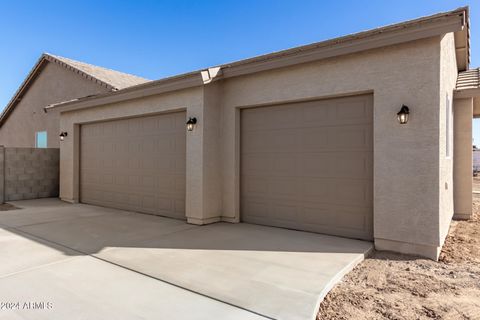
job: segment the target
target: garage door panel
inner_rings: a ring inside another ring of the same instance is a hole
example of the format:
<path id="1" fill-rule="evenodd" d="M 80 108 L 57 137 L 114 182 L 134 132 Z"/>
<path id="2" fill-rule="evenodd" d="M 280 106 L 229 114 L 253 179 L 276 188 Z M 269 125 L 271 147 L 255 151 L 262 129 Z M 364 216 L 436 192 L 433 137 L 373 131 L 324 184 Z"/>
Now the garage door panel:
<path id="1" fill-rule="evenodd" d="M 81 126 L 80 195 L 82 202 L 185 219 L 185 204 L 179 204 L 185 202 L 185 169 L 186 165 L 185 152 L 186 140 L 184 124 L 186 116 L 184 112 L 87 124 Z"/>
<path id="2" fill-rule="evenodd" d="M 329 193 L 329 202 L 333 204 L 338 203 L 344 203 L 352 205 L 365 207 L 370 205 L 370 199 L 367 199 L 367 195 L 369 195 L 368 189 L 371 187 L 370 183 L 364 181 L 348 180 L 341 181 L 334 181 L 330 184 Z"/>
<path id="3" fill-rule="evenodd" d="M 175 146 L 174 151 L 177 152 L 181 151 L 186 149 L 186 140 L 184 138 L 180 137 L 179 138 L 177 134 L 176 137 L 174 137 Z"/>
<path id="4" fill-rule="evenodd" d="M 158 194 L 167 194 L 175 190 L 175 176 L 164 175 L 161 177 L 157 178 L 157 182 L 156 189 Z"/>
<path id="5" fill-rule="evenodd" d="M 116 186 L 123 187 L 128 186 L 128 176 L 122 175 L 116 175 L 115 178 L 115 182 Z M 85 181 L 84 179 L 83 183 L 87 183 L 86 179 Z"/>
<path id="6" fill-rule="evenodd" d="M 318 207 L 312 206 L 310 207 L 307 205 L 302 212 L 303 219 L 300 219 L 301 223 L 300 224 L 303 230 L 337 234 L 345 232 L 361 238 L 365 231 L 370 229 L 371 222 L 369 219 L 369 208 L 343 207 L 336 207 L 328 206 Z M 323 219 L 318 219 L 320 215 Z"/>
<path id="7" fill-rule="evenodd" d="M 156 208 L 157 208 L 156 203 L 155 205 L 156 200 L 154 196 L 143 196 L 142 199 L 141 206 L 150 212 L 154 213 Z"/>
<path id="8" fill-rule="evenodd" d="M 300 103 L 294 106 L 294 108 L 301 109 L 301 117 L 300 121 L 302 126 L 305 127 L 318 128 L 318 124 L 323 125 L 327 125 L 331 123 L 332 117 L 332 109 L 330 105 L 322 101 L 318 101 L 314 106 L 311 102 L 305 103 Z"/>
<path id="9" fill-rule="evenodd" d="M 155 188 L 155 178 L 152 176 L 142 176 L 141 179 L 141 186 L 144 188 L 151 189 Z"/>
<path id="10" fill-rule="evenodd" d="M 158 125 L 152 128 L 152 133 L 160 132 L 162 133 L 175 132 L 177 127 L 177 123 L 175 121 L 175 116 L 166 116 L 164 117 L 155 119 L 158 121 Z M 154 131 L 156 130 L 157 127 L 159 131 Z"/>
<path id="11" fill-rule="evenodd" d="M 301 118 L 301 114 L 298 114 L 295 109 L 287 105 L 286 107 L 274 114 L 272 114 L 259 108 L 257 113 L 254 115 L 245 114 L 245 120 L 246 124 L 249 128 L 249 130 L 255 131 L 259 130 L 263 131 L 272 129 L 275 130 L 282 129 L 295 128 L 297 124 Z"/>
<path id="12" fill-rule="evenodd" d="M 184 178 L 183 177 L 179 177 L 177 176 L 175 180 L 175 194 L 184 194 L 186 191 L 186 182 Z"/>
<path id="13" fill-rule="evenodd" d="M 373 185 L 373 108 L 371 95 L 351 97 L 241 110 L 241 179 L 240 198 L 241 216 L 243 221 L 365 239 L 372 239 Z"/>
<path id="14" fill-rule="evenodd" d="M 242 168 L 244 174 L 259 174 L 266 173 L 270 172 L 273 168 L 272 167 L 274 161 L 272 156 L 267 153 L 253 153 L 251 154 L 244 154 L 243 159 Z"/>
<path id="15" fill-rule="evenodd" d="M 300 213 L 300 209 L 301 209 L 295 201 L 279 201 L 271 205 L 269 212 L 270 218 L 276 217 L 280 223 L 281 222 L 291 224 L 297 223 L 299 219 Z"/>
<path id="16" fill-rule="evenodd" d="M 163 156 L 159 156 L 157 161 L 156 162 L 156 166 L 155 170 L 159 171 L 163 173 L 167 174 L 175 170 L 175 160 L 176 158 L 169 155 L 161 155 Z"/>
<path id="17" fill-rule="evenodd" d="M 363 126 L 341 126 L 343 127 L 330 128 L 329 137 L 329 148 L 337 148 L 337 150 L 340 145 L 344 148 L 359 149 L 371 149 L 370 133 L 369 135 L 370 128 L 366 128 Z"/>
<path id="18" fill-rule="evenodd" d="M 302 144 L 304 149 L 308 148 L 313 152 L 319 152 L 340 151 L 348 149 L 349 150 L 368 150 L 372 149 L 370 128 L 364 128 L 365 125 L 357 126 L 350 125 L 348 126 L 340 126 L 324 128 L 307 128 L 302 130 L 300 138 L 297 141 Z"/>
<path id="19" fill-rule="evenodd" d="M 300 171 L 299 167 L 301 160 L 299 157 L 290 153 L 278 153 L 269 155 L 270 160 L 271 158 L 270 170 L 263 171 L 274 176 L 281 177 L 296 177 Z M 293 171 L 292 168 L 299 168 Z"/>
<path id="20" fill-rule="evenodd" d="M 361 152 L 331 151 L 326 150 L 322 153 L 305 152 L 301 158 L 294 153 L 285 152 L 279 153 L 268 153 L 264 152 L 258 153 L 244 154 L 242 158 L 243 161 L 242 168 L 245 174 L 261 174 L 282 175 L 287 176 L 300 174 L 305 176 L 328 177 L 348 177 L 363 178 L 370 177 L 370 171 L 372 160 L 371 156 L 365 152 Z"/>
<path id="21" fill-rule="evenodd" d="M 245 178 L 245 182 L 242 186 L 242 194 L 243 194 L 247 197 L 251 195 L 268 195 L 268 180 L 264 178 L 254 176 L 246 179 Z"/>
<path id="22" fill-rule="evenodd" d="M 177 159 L 177 161 L 175 163 L 175 172 L 179 174 L 182 173 L 184 173 L 186 170 L 186 163 L 185 159 Z"/>
<path id="23" fill-rule="evenodd" d="M 297 180 L 282 178 L 273 179 L 259 178 L 255 177 L 247 180 L 242 191 L 245 197 L 252 196 L 265 196 L 272 200 L 278 201 L 288 199 L 294 200 L 299 199 L 299 203 L 306 201 L 312 201 L 328 203 L 348 202 L 352 204 L 366 206 L 370 206 L 370 201 L 368 197 L 372 194 L 368 191 L 372 188 L 370 181 L 349 180 L 339 181 L 336 179 L 297 179 Z"/>
<path id="24" fill-rule="evenodd" d="M 369 169 L 372 163 L 371 163 L 369 155 L 364 153 L 337 153 L 332 157 L 330 158 L 330 162 L 331 176 L 342 178 L 357 178 L 369 179 L 371 173 Z"/>
<path id="25" fill-rule="evenodd" d="M 114 178 L 114 176 L 110 174 L 104 174 L 101 178 L 101 183 L 108 186 L 109 185 L 113 184 Z"/>
<path id="26" fill-rule="evenodd" d="M 161 211 L 169 212 L 170 211 L 174 211 L 174 200 L 170 198 L 157 197 L 157 208 Z"/>
<path id="27" fill-rule="evenodd" d="M 295 199 L 299 197 L 299 188 L 301 188 L 301 183 L 300 179 L 296 178 L 286 177 L 273 177 L 269 179 L 269 193 L 272 197 L 293 198 Z"/>
<path id="28" fill-rule="evenodd" d="M 178 199 L 176 200 L 175 201 L 175 212 L 180 215 L 183 214 L 184 216 L 186 208 L 185 207 L 185 203 L 184 199 Z"/>
<path id="29" fill-rule="evenodd" d="M 254 196 L 250 197 L 248 196 L 244 196 L 244 200 L 242 207 L 243 212 L 248 212 L 248 219 L 252 222 L 256 219 L 265 219 L 269 218 L 269 203 L 264 202 L 262 198 L 255 198 Z M 271 220 L 276 220 L 274 219 L 268 219 Z M 275 217 L 270 217 L 273 218 Z"/>
<path id="30" fill-rule="evenodd" d="M 329 128 L 306 128 L 300 131 L 300 140 L 304 148 L 308 148 L 313 152 L 321 150 L 324 150 L 329 147 L 329 134 L 330 136 Z"/>
<path id="31" fill-rule="evenodd" d="M 90 173 L 83 171 L 80 178 L 83 182 L 84 183 L 88 184 L 97 183 L 100 178 L 100 177 L 92 173 Z"/>
<path id="32" fill-rule="evenodd" d="M 130 194 L 127 198 L 128 200 L 127 204 L 135 208 L 141 208 L 142 206 L 142 199 L 143 197 L 139 195 L 135 195 Z M 144 208 L 147 209 L 149 208 Z"/>
<path id="33" fill-rule="evenodd" d="M 153 145 L 146 145 L 146 147 L 155 152 L 160 153 L 175 154 L 176 152 L 176 143 L 177 135 L 174 133 L 165 133 L 165 134 L 158 138 L 154 136 L 153 136 L 152 140 L 156 140 L 151 144 Z"/>
<path id="34" fill-rule="evenodd" d="M 295 176 L 298 170 L 293 171 L 291 170 L 292 166 L 297 166 L 300 160 L 295 157 L 285 153 L 279 154 L 271 154 L 263 153 L 261 154 L 253 154 L 245 155 L 243 158 L 244 161 L 242 165 L 243 170 L 243 174 L 248 175 L 257 175 L 255 176 L 269 175 L 282 177 L 289 176 Z"/>
<path id="35" fill-rule="evenodd" d="M 156 149 L 156 144 L 164 140 L 163 136 L 162 139 L 158 139 L 153 135 L 149 135 L 151 136 L 145 136 L 144 139 L 140 140 L 139 142 L 141 145 L 142 150 L 150 150 L 152 151 Z M 118 142 L 117 145 L 119 149 L 117 149 L 117 152 L 124 152 L 124 148 L 123 145 L 125 145 L 121 142 Z"/>
<path id="36" fill-rule="evenodd" d="M 343 121 L 350 121 L 354 120 L 355 123 L 362 122 L 368 122 L 372 120 L 371 114 L 370 101 L 363 98 L 359 99 L 355 98 L 347 98 L 342 101 L 340 101 L 334 104 L 335 114 L 336 119 L 341 123 L 346 123 Z"/>
<path id="37" fill-rule="evenodd" d="M 370 156 L 364 153 L 354 152 L 331 152 L 327 153 L 318 153 L 306 154 L 301 158 L 299 168 L 300 175 L 305 177 L 328 178 L 360 178 L 369 179 L 371 175 L 370 168 L 372 163 Z"/>
<path id="38" fill-rule="evenodd" d="M 288 131 L 280 130 L 258 130 L 250 133 L 246 133 L 245 142 L 242 146 L 245 153 L 257 153 L 295 151 L 298 149 L 298 144 L 301 139 L 300 132 L 293 129 Z"/>
<path id="39" fill-rule="evenodd" d="M 345 155 L 336 153 L 335 154 L 327 153 L 309 153 L 300 158 L 301 164 L 299 167 L 300 171 L 299 174 L 304 177 L 309 177 L 326 178 L 339 175 L 339 170 L 336 170 L 336 164 L 337 156 L 343 157 Z M 333 167 L 335 170 L 332 170 Z"/>

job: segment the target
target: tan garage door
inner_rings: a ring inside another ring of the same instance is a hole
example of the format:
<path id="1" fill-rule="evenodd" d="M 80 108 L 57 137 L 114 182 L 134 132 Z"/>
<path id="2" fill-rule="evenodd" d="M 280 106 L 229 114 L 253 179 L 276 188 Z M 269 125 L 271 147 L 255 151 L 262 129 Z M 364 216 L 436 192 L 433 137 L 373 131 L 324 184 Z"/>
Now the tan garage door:
<path id="1" fill-rule="evenodd" d="M 372 95 L 357 96 L 241 110 L 241 216 L 243 221 L 247 222 L 364 239 L 372 239 L 373 185 L 373 141 L 372 136 L 373 104 Z"/>
<path id="2" fill-rule="evenodd" d="M 185 179 L 186 151 L 185 112 L 119 120 L 81 125 L 80 192 L 81 201 L 86 203 L 171 217 L 185 219 Z"/>

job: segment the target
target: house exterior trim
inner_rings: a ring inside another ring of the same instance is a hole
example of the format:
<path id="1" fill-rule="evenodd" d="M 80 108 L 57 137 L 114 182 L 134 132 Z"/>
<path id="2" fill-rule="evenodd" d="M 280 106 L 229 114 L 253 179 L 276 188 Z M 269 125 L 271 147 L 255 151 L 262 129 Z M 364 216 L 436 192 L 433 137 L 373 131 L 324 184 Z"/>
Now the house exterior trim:
<path id="1" fill-rule="evenodd" d="M 271 70 L 349 54 L 441 35 L 451 32 L 463 32 L 468 48 L 468 8 L 464 7 L 456 10 L 393 25 L 312 44 L 281 51 L 256 57 L 218 66 L 219 72 L 215 80 L 217 80 L 246 75 L 263 71 Z M 63 112 L 96 106 L 148 96 L 205 84 L 202 79 L 202 74 L 207 73 L 213 68 L 209 68 L 155 81 L 108 93 L 59 103 L 46 106 L 45 110 L 56 109 Z M 465 63 L 468 69 L 469 54 L 467 54 Z M 458 49 L 470 51 L 465 46 Z"/>

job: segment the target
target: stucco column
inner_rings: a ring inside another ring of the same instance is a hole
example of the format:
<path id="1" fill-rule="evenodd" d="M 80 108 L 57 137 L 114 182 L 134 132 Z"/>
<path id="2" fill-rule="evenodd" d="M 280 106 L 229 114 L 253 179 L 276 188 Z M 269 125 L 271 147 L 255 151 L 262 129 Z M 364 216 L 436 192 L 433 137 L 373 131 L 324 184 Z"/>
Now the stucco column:
<path id="1" fill-rule="evenodd" d="M 472 129 L 473 107 L 473 98 L 459 99 L 454 100 L 454 170 L 453 174 L 454 184 L 454 218 L 459 219 L 470 219 L 472 212 Z"/>
<path id="2" fill-rule="evenodd" d="M 60 119 L 60 131 L 68 132 L 68 136 L 60 144 L 60 153 L 59 168 L 60 174 L 60 189 L 59 196 L 61 200 L 72 203 L 79 203 L 79 188 L 78 184 L 79 174 L 78 164 L 79 154 L 79 127 L 70 122 L 67 116 L 62 116 Z"/>
<path id="3" fill-rule="evenodd" d="M 187 203 L 186 214 L 188 223 L 197 224 L 201 225 L 221 221 L 221 180 L 220 147 L 220 98 L 220 84 L 214 82 L 204 86 L 203 95 L 203 105 L 201 109 L 187 110 L 187 117 L 197 117 L 197 124 L 193 132 L 187 132 L 187 194 L 186 199 Z"/>

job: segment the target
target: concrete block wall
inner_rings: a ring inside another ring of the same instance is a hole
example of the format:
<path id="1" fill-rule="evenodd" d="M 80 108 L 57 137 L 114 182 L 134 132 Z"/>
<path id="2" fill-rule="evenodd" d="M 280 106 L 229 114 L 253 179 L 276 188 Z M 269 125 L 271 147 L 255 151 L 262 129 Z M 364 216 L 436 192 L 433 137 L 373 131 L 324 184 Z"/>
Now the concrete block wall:
<path id="1" fill-rule="evenodd" d="M 59 193 L 59 149 L 55 148 L 22 148 L 0 147 L 0 158 L 1 164 L 0 169 L 0 189 L 4 188 L 2 193 L 3 201 L 10 201 L 52 197 L 58 197 Z"/>

